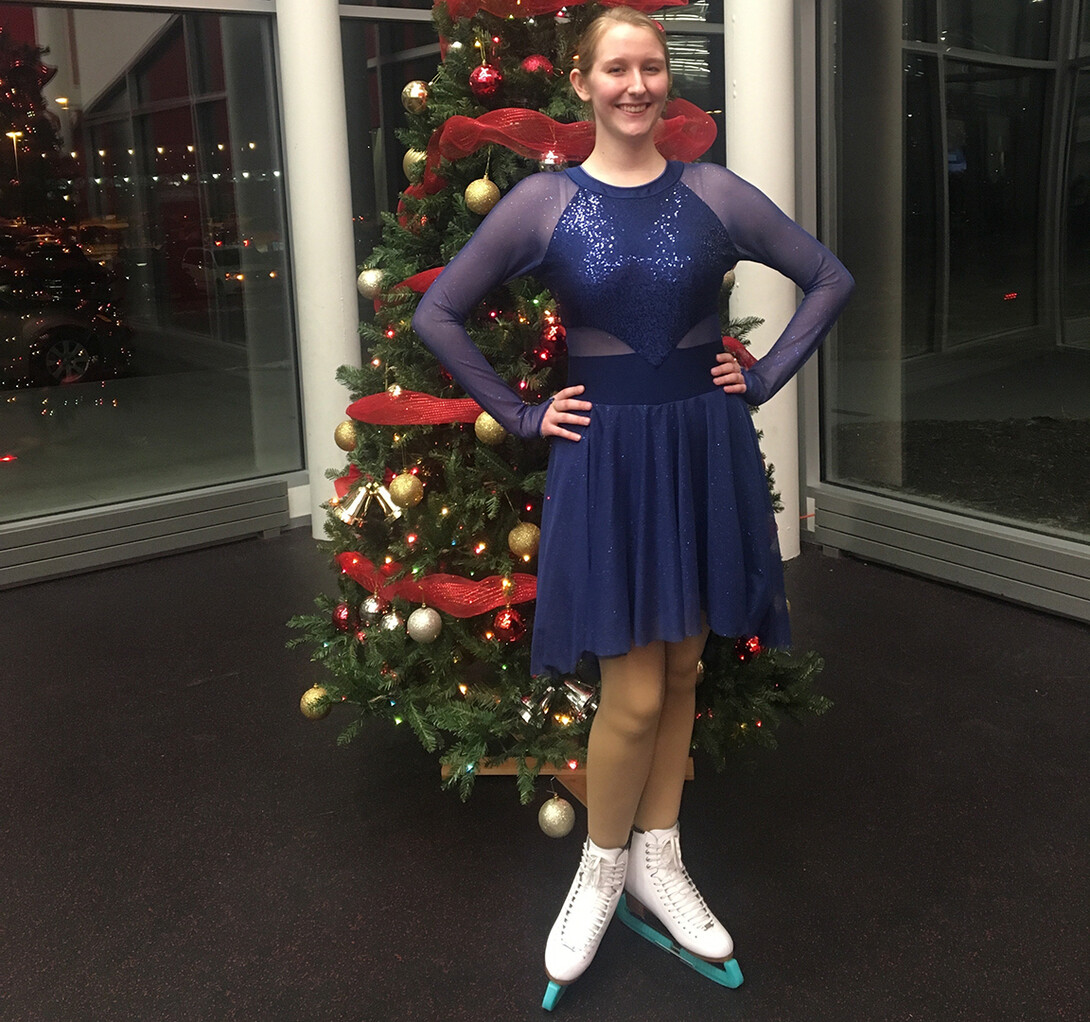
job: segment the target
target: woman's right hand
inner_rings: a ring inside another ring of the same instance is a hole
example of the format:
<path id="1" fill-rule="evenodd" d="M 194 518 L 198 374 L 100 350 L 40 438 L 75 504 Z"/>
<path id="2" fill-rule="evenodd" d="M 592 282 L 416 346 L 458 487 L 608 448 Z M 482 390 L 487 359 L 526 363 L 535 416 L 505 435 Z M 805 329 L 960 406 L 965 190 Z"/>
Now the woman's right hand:
<path id="1" fill-rule="evenodd" d="M 565 425 L 589 425 L 590 421 L 589 417 L 573 413 L 588 411 L 593 407 L 590 402 L 577 399 L 577 395 L 582 394 L 585 389 L 583 385 L 575 385 L 558 391 L 547 408 L 541 426 L 542 437 L 555 436 L 574 441 L 580 441 L 581 435 L 564 428 Z"/>

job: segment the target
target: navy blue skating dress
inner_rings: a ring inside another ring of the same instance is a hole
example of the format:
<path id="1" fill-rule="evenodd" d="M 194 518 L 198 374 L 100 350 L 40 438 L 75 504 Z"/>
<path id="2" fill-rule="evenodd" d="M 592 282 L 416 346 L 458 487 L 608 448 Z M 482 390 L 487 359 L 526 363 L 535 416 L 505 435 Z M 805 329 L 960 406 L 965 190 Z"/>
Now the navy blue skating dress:
<path id="1" fill-rule="evenodd" d="M 537 437 L 547 404 L 528 406 L 493 370 L 465 332 L 464 321 L 489 291 L 516 276 L 532 273 L 554 293 L 567 334 L 570 385 L 582 384 L 593 407 L 579 442 L 552 438 L 543 514 L 531 663 L 533 674 L 571 672 L 582 655 L 614 656 L 655 640 L 675 641 L 700 633 L 704 614 L 713 632 L 724 636 L 759 635 L 766 646 L 787 647 L 789 628 L 776 530 L 757 439 L 746 405 L 766 401 L 788 380 L 827 334 L 851 291 L 853 280 L 834 255 L 787 217 L 757 189 L 717 165 L 670 162 L 659 178 L 638 187 L 617 187 L 598 181 L 579 168 L 529 176 L 505 195 L 422 298 L 412 326 L 463 388 L 512 433 Z M 717 305 L 723 274 L 740 260 L 756 260 L 782 272 L 802 288 L 805 298 L 771 351 L 746 373 L 747 393 L 727 396 L 709 375 L 722 348 Z"/>

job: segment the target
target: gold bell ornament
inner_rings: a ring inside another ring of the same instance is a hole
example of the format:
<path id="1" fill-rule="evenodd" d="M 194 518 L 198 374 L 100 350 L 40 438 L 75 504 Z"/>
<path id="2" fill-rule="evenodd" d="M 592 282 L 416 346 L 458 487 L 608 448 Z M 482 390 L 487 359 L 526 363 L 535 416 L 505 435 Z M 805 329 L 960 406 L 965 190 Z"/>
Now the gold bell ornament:
<path id="1" fill-rule="evenodd" d="M 401 509 L 394 504 L 389 491 L 375 480 L 369 480 L 360 483 L 348 493 L 344 502 L 335 509 L 334 514 L 339 520 L 348 525 L 356 527 L 361 526 L 372 504 L 381 509 L 387 522 L 392 522 L 401 516 Z"/>

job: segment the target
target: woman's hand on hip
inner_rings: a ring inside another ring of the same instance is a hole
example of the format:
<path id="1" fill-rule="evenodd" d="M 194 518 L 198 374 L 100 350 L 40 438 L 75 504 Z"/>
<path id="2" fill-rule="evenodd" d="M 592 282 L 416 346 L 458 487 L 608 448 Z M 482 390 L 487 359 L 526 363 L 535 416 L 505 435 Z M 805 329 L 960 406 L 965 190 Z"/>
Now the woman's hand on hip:
<path id="1" fill-rule="evenodd" d="M 710 370 L 715 385 L 722 388 L 725 393 L 732 394 L 736 393 L 740 394 L 745 392 L 747 388 L 740 364 L 734 355 L 727 351 L 716 354 L 717 364 Z"/>
<path id="2" fill-rule="evenodd" d="M 545 413 L 541 426 L 542 437 L 555 436 L 579 442 L 581 435 L 563 427 L 570 425 L 589 425 L 590 417 L 574 413 L 589 411 L 592 407 L 590 402 L 577 399 L 577 395 L 582 394 L 584 390 L 583 384 L 562 389 L 556 393 Z"/>

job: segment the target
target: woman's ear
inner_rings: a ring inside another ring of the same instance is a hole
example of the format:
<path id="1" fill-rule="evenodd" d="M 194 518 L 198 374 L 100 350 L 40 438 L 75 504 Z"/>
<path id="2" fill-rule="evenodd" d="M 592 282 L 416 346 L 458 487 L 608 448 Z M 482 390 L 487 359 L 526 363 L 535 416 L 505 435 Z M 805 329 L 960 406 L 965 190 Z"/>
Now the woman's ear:
<path id="1" fill-rule="evenodd" d="M 571 70 L 569 77 L 573 89 L 582 101 L 587 102 L 590 98 L 590 94 L 586 87 L 583 74 L 580 68 L 576 67 Z"/>

